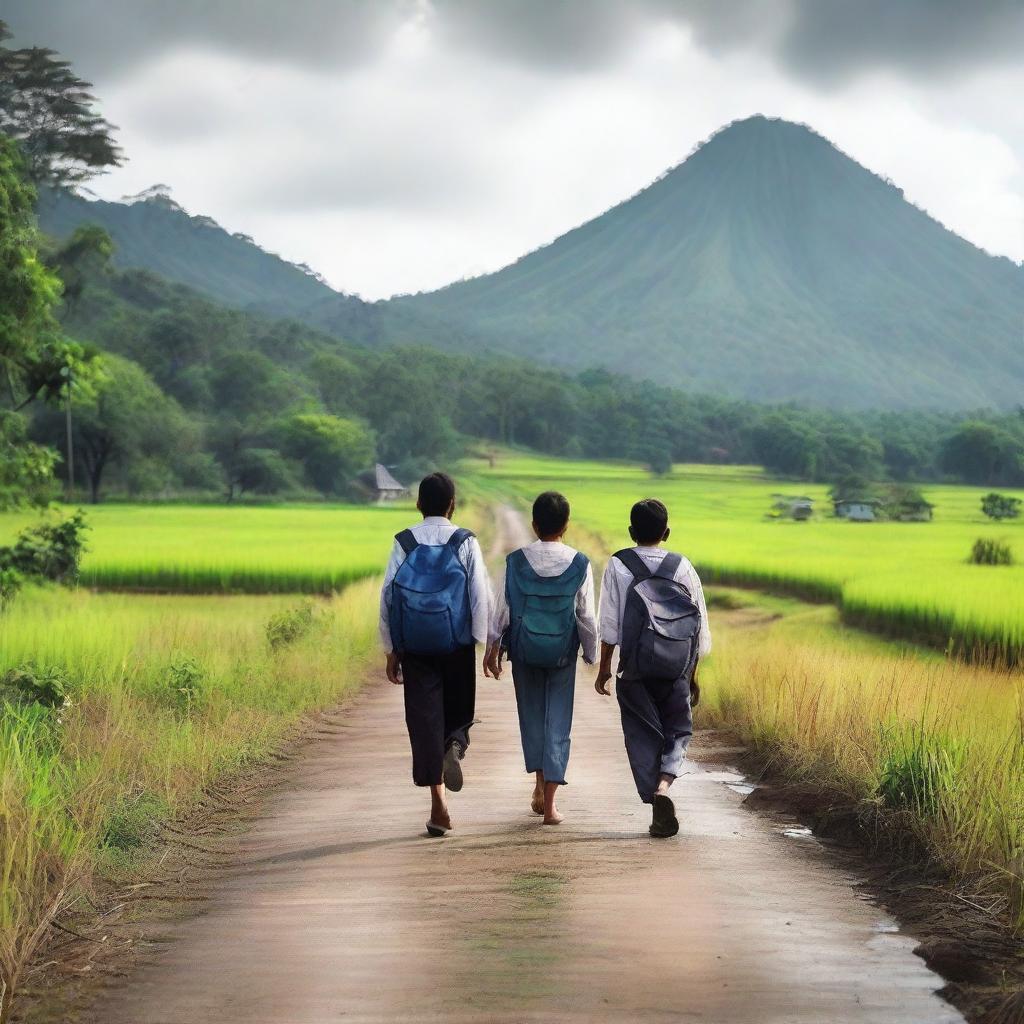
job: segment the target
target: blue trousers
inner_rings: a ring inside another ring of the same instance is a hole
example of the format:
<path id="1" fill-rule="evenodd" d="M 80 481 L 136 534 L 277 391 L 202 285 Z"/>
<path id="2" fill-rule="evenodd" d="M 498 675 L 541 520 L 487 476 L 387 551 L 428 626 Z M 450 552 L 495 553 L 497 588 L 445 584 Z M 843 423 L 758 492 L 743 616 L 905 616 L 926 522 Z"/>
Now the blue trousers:
<path id="1" fill-rule="evenodd" d="M 615 689 L 619 704 L 626 751 L 639 795 L 644 803 L 651 803 L 661 774 L 676 776 L 680 774 L 693 730 L 688 677 L 672 681 L 633 679 L 625 679 L 619 676 Z"/>
<path id="2" fill-rule="evenodd" d="M 522 664 L 513 664 L 512 669 L 526 771 L 531 772 L 542 771 L 546 782 L 564 784 L 570 749 L 570 734 L 572 722 L 576 669 L 575 657 L 567 666 L 551 669 L 538 668 Z"/>

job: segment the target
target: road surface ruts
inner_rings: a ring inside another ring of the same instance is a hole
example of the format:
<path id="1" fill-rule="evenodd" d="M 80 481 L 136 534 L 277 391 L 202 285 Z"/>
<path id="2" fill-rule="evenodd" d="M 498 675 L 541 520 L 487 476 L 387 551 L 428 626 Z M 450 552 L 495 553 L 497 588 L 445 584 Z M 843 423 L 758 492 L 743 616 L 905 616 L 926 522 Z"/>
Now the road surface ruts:
<path id="1" fill-rule="evenodd" d="M 241 845 L 237 859 L 204 914 L 167 927 L 161 953 L 94 1008 L 103 1024 L 321 1024 L 336 1022 L 680 1021 L 833 1024 L 852 1022 L 945 1024 L 962 1018 L 933 993 L 940 984 L 885 915 L 856 893 L 852 880 L 828 863 L 812 841 L 788 838 L 777 824 L 745 809 L 723 775 L 694 764 L 674 788 L 683 827 L 677 840 L 652 841 L 627 769 L 614 701 L 597 698 L 586 669 L 578 687 L 569 784 L 559 802 L 568 820 L 560 827 L 543 827 L 529 809 L 530 780 L 523 771 L 510 681 L 479 680 L 478 718 L 465 764 L 466 786 L 450 799 L 456 831 L 440 841 L 421 837 L 427 801 L 411 784 L 400 690 L 379 677 L 345 713 L 337 735 L 317 741 Z M 499 520 L 508 543 L 519 543 L 523 524 L 504 509 Z"/>

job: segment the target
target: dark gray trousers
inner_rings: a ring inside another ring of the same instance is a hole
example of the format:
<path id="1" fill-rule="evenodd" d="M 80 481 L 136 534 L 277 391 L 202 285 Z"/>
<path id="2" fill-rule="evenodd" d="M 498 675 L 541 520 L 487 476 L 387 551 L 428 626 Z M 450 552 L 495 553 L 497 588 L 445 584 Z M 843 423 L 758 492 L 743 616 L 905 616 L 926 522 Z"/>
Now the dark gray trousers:
<path id="1" fill-rule="evenodd" d="M 635 679 L 631 680 L 618 677 L 616 685 L 616 692 L 620 708 L 625 747 L 637 789 L 643 802 L 651 803 L 661 774 L 679 776 L 692 734 L 692 716 L 688 677 L 671 681 Z"/>
<path id="2" fill-rule="evenodd" d="M 401 659 L 406 721 L 412 750 L 413 780 L 416 786 L 441 785 L 444 754 L 452 742 L 458 742 L 465 751 L 469 744 L 469 730 L 474 721 L 476 670 L 474 645 L 468 645 L 446 655 L 426 655 L 402 654 Z"/>

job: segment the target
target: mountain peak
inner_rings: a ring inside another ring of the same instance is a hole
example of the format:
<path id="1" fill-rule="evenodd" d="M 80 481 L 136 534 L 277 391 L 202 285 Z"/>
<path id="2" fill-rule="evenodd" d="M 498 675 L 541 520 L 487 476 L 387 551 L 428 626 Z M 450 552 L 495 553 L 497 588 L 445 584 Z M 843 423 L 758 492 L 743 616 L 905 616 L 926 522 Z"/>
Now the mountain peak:
<path id="1" fill-rule="evenodd" d="M 1018 341 L 1024 301 L 1018 268 L 971 246 L 904 199 L 901 189 L 862 166 L 809 126 L 759 114 L 726 125 L 695 149 L 687 159 L 631 198 L 496 273 L 395 302 L 396 307 L 499 351 L 569 365 L 597 365 L 702 391 L 717 391 L 760 400 L 799 400 L 849 406 L 942 406 L 958 408 L 1013 404 L 1024 385 L 1024 354 Z"/>

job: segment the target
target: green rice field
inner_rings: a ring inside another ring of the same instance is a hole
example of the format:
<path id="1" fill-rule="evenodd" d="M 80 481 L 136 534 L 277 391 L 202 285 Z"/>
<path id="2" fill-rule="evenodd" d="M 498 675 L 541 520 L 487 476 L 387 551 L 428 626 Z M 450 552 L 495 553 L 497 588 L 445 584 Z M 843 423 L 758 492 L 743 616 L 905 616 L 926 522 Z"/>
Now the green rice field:
<path id="1" fill-rule="evenodd" d="M 262 593 L 289 592 L 326 593 L 340 589 L 350 582 L 380 572 L 390 550 L 393 536 L 417 515 L 411 507 L 324 506 L 275 506 L 101 505 L 86 509 L 89 530 L 81 580 L 83 585 L 102 589 L 130 589 L 202 593 Z M 0 543 L 6 543 L 35 516 L 0 515 Z"/>
<path id="2" fill-rule="evenodd" d="M 1024 652 L 1024 520 L 992 522 L 981 514 L 980 499 L 986 489 L 932 484 L 922 490 L 935 507 L 934 521 L 926 523 L 853 523 L 832 518 L 826 486 L 784 482 L 768 478 L 756 467 L 677 466 L 667 477 L 655 478 L 639 467 L 511 455 L 497 460 L 493 467 L 482 461 L 471 468 L 473 486 L 485 495 L 513 494 L 526 501 L 545 488 L 562 489 L 572 501 L 574 522 L 596 535 L 608 551 L 628 544 L 628 512 L 633 500 L 650 495 L 662 498 L 670 508 L 673 544 L 691 557 L 706 581 L 756 586 L 838 604 L 846 621 L 996 662 L 1020 663 Z M 972 544 L 979 536 L 1008 539 L 1018 562 L 1010 567 L 975 566 L 966 562 Z M 815 501 L 815 517 L 807 523 L 771 519 L 768 514 L 777 494 L 809 496 Z"/>

